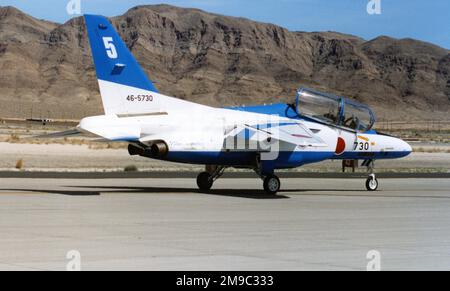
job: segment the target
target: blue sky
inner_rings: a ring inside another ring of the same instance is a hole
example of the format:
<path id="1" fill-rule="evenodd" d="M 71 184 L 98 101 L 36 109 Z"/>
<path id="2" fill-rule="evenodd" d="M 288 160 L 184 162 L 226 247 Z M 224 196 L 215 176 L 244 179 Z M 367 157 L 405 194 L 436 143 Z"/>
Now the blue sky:
<path id="1" fill-rule="evenodd" d="M 130 8 L 139 5 L 164 3 L 184 7 L 193 7 L 220 14 L 250 18 L 254 20 L 278 24 L 291 30 L 302 31 L 336 31 L 360 36 L 368 40 L 381 35 L 386 35 L 398 38 L 414 38 L 430 42 L 441 46 L 450 49 L 450 0 L 381 0 L 381 15 L 368 15 L 367 10 L 367 3 L 379 0 L 173 0 L 169 1 L 137 0 L 81 0 L 82 13 L 92 13 L 110 16 L 120 15 Z M 64 22 L 73 17 L 66 12 L 66 5 L 71 0 L 0 0 L 0 6 L 12 5 L 38 18 L 60 22 Z"/>

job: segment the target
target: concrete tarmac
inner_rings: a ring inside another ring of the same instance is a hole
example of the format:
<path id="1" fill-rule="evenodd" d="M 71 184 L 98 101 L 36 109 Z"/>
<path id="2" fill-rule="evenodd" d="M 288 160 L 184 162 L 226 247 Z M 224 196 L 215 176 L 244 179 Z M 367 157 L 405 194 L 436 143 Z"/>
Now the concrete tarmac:
<path id="1" fill-rule="evenodd" d="M 195 180 L 182 178 L 164 179 L 47 179 L 3 178 L 0 183 L 0 270 L 65 270 L 69 261 L 65 255 L 72 249 L 80 252 L 82 270 L 365 270 L 369 261 L 366 257 L 369 251 L 375 250 L 381 253 L 381 270 L 450 270 L 450 179 L 380 179 L 380 191 L 373 193 L 365 192 L 363 179 L 282 179 L 283 189 L 278 196 L 269 196 L 260 191 L 262 182 L 257 179 L 220 179 L 210 193 L 199 193 L 196 189 Z"/>

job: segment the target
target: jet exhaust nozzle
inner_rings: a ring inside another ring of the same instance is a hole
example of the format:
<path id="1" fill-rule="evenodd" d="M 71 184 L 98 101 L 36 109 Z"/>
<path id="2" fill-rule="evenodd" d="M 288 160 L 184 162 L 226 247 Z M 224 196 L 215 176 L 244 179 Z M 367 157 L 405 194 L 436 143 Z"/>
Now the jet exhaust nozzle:
<path id="1" fill-rule="evenodd" d="M 134 156 L 141 156 L 151 158 L 162 158 L 166 156 L 169 150 L 168 146 L 164 141 L 154 142 L 151 146 L 145 148 L 137 145 L 131 144 L 128 145 L 128 151 L 129 155 Z"/>
<path id="2" fill-rule="evenodd" d="M 169 150 L 168 146 L 164 141 L 160 141 L 160 142 L 153 143 L 150 148 L 150 153 L 152 157 L 161 158 L 162 158 L 168 154 Z"/>
<path id="3" fill-rule="evenodd" d="M 144 155 L 145 151 L 145 149 L 141 147 L 131 144 L 130 145 L 129 143 L 128 148 L 129 155 L 133 156 L 137 156 L 137 155 L 141 156 Z"/>

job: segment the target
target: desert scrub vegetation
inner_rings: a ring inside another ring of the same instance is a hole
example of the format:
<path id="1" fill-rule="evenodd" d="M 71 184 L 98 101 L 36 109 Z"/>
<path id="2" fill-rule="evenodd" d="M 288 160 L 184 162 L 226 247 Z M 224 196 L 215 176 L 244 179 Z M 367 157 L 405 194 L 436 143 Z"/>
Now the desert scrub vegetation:
<path id="1" fill-rule="evenodd" d="M 124 168 L 124 172 L 137 172 L 138 170 L 137 166 L 133 165 L 129 165 Z"/>
<path id="2" fill-rule="evenodd" d="M 18 159 L 20 160 L 17 160 L 15 167 L 15 168 L 19 170 L 23 170 L 24 168 L 24 163 L 23 159 Z"/>
<path id="3" fill-rule="evenodd" d="M 95 150 L 112 149 L 125 149 L 129 146 L 128 145 L 127 143 L 119 142 L 114 143 L 106 142 L 92 142 L 88 144 L 90 150 L 91 149 Z"/>
<path id="4" fill-rule="evenodd" d="M 44 144 L 46 145 L 50 144 L 69 145 L 84 145 L 90 147 L 88 148 L 94 150 L 113 149 L 126 149 L 128 145 L 127 143 L 117 142 L 99 142 L 92 139 L 80 138 L 70 138 L 66 137 L 58 139 L 43 139 L 35 138 L 23 137 L 16 133 L 13 133 L 8 136 L 0 137 L 0 142 L 5 142 L 15 144 L 31 144 L 40 145 Z"/>
<path id="5" fill-rule="evenodd" d="M 418 148 L 413 148 L 413 152 L 420 153 L 450 153 L 450 147 L 449 149 L 443 148 L 432 148 L 416 147 Z"/>
<path id="6" fill-rule="evenodd" d="M 20 136 L 18 134 L 14 133 L 13 134 L 9 134 L 11 135 L 4 140 L 7 142 L 12 143 L 16 143 L 20 142 Z"/>

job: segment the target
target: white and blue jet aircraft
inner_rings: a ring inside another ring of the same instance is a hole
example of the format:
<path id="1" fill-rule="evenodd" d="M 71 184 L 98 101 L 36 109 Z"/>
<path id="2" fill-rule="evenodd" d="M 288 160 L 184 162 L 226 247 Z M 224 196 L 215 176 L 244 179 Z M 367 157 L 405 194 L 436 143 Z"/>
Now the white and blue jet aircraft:
<path id="1" fill-rule="evenodd" d="M 281 182 L 274 172 L 278 169 L 289 169 L 330 159 L 351 160 L 363 160 L 370 171 L 366 184 L 367 190 L 374 191 L 378 189 L 378 182 L 373 171 L 374 160 L 403 158 L 411 153 L 411 147 L 401 139 L 378 133 L 372 130 L 375 120 L 374 114 L 369 107 L 348 99 L 307 89 L 299 89 L 294 104 L 277 104 L 248 107 L 215 108 L 163 95 L 156 88 L 144 72 L 107 18 L 100 16 L 86 15 L 85 19 L 105 114 L 82 119 L 75 130 L 55 134 L 51 137 L 90 133 L 106 141 L 129 142 L 129 154 L 155 159 L 190 164 L 206 165 L 206 171 L 198 175 L 197 184 L 202 191 L 208 191 L 228 167 L 251 169 L 264 181 L 264 190 L 273 195 L 280 190 Z"/>

